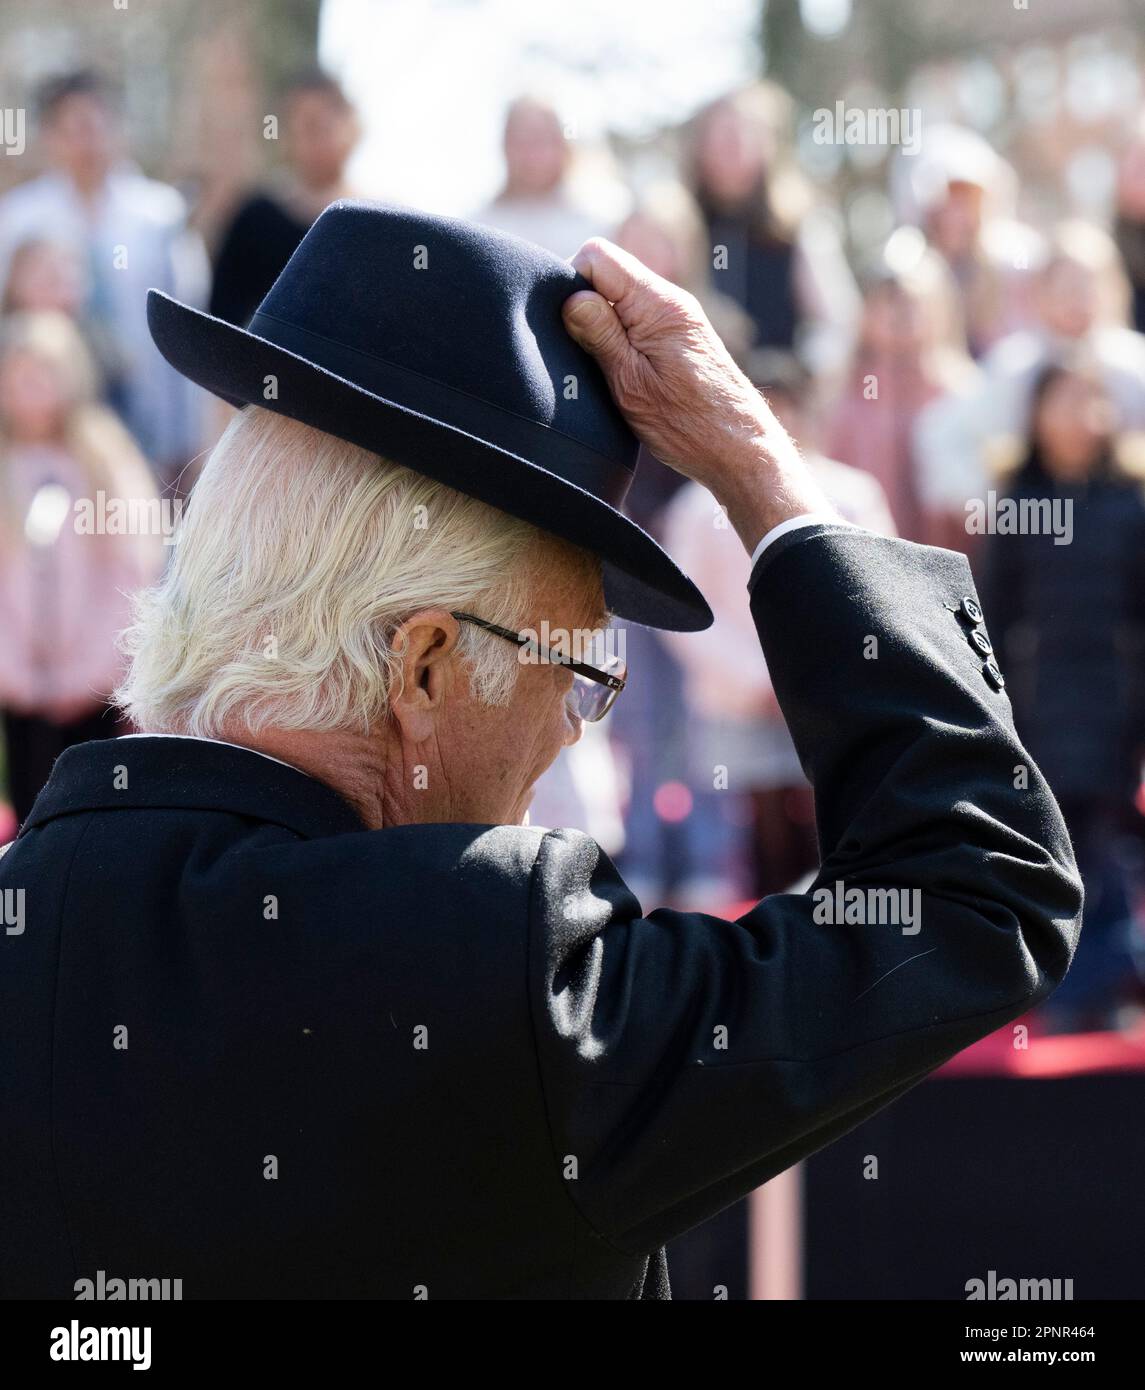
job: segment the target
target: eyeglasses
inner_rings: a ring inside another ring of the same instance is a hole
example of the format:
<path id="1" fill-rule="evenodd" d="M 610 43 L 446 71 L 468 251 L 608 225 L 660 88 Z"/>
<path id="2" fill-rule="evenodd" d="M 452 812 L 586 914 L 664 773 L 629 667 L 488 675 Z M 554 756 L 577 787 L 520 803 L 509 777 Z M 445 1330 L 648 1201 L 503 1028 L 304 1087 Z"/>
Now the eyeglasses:
<path id="1" fill-rule="evenodd" d="M 569 703 L 574 713 L 585 722 L 595 722 L 604 717 L 626 685 L 626 662 L 615 652 L 607 655 L 603 669 L 577 661 L 541 645 L 534 637 L 502 627 L 468 613 L 456 611 L 451 614 L 456 620 L 473 624 L 522 648 L 536 653 L 543 661 L 568 667 L 574 674 L 573 685 L 569 693 Z"/>

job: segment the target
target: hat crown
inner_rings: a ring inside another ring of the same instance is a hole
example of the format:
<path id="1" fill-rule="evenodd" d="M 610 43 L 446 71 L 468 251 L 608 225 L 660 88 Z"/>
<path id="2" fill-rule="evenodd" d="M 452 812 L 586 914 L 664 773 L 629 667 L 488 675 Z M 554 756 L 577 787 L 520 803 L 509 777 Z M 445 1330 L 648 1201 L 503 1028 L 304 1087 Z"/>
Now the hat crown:
<path id="1" fill-rule="evenodd" d="M 330 205 L 313 224 L 260 306 L 252 323 L 283 322 L 567 436 L 632 472 L 639 444 L 615 405 L 597 363 L 566 333 L 560 307 L 572 292 L 591 287 L 566 261 L 520 238 L 462 220 L 432 215 L 415 209 L 344 200 Z"/>

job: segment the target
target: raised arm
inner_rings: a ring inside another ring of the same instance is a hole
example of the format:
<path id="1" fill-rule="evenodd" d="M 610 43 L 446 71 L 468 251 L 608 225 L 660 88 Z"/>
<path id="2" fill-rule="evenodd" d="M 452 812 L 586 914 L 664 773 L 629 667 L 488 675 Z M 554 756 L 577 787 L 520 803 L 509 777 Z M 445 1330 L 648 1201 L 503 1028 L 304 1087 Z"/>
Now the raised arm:
<path id="1" fill-rule="evenodd" d="M 862 1121 L 968 1044 L 1031 1008 L 1062 980 L 1076 944 L 1082 893 L 1067 833 L 1051 793 L 1015 735 L 1008 702 L 973 642 L 985 627 L 964 556 L 827 523 L 788 532 L 765 551 L 750 580 L 752 611 L 778 696 L 815 794 L 822 865 L 811 892 L 768 897 L 736 921 L 663 909 L 645 915 L 602 851 L 577 831 L 552 831 L 542 843 L 533 874 L 530 996 L 556 1160 L 578 1159 L 570 1194 L 593 1232 L 628 1253 L 645 1252 L 714 1213 Z M 687 306 L 667 305 L 668 339 L 658 334 L 651 311 L 590 264 L 597 288 L 621 289 L 600 328 L 627 333 L 601 353 L 626 380 L 616 398 L 657 455 L 704 481 L 726 503 L 747 546 L 779 519 L 823 506 L 805 487 L 798 455 L 767 420 L 752 434 L 750 402 Z M 696 420 L 709 393 L 731 412 L 724 425 Z"/>

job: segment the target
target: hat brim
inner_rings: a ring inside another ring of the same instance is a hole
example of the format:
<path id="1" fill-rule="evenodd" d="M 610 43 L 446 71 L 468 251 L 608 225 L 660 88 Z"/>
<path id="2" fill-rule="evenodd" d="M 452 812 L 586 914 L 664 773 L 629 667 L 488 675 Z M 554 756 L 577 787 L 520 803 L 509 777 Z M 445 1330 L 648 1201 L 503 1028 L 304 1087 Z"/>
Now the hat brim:
<path id="1" fill-rule="evenodd" d="M 150 333 L 163 357 L 182 375 L 236 407 L 252 404 L 294 418 L 421 473 L 590 551 L 602 560 L 606 604 L 619 617 L 655 628 L 676 631 L 700 631 L 710 626 L 714 617 L 701 592 L 650 535 L 612 506 L 540 465 L 448 424 L 373 393 L 257 335 L 151 289 L 147 305 Z M 268 399 L 268 377 L 275 379 L 273 392 Z"/>

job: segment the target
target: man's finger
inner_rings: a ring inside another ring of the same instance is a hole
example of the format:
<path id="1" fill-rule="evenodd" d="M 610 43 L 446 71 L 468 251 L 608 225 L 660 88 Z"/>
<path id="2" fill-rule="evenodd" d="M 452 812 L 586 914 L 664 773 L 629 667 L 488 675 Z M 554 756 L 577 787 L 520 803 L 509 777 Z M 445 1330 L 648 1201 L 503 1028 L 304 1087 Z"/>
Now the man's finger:
<path id="1" fill-rule="evenodd" d="M 596 237 L 585 242 L 572 259 L 572 265 L 602 295 L 614 304 L 620 304 L 628 295 L 650 284 L 652 273 L 635 256 L 603 238 Z"/>

